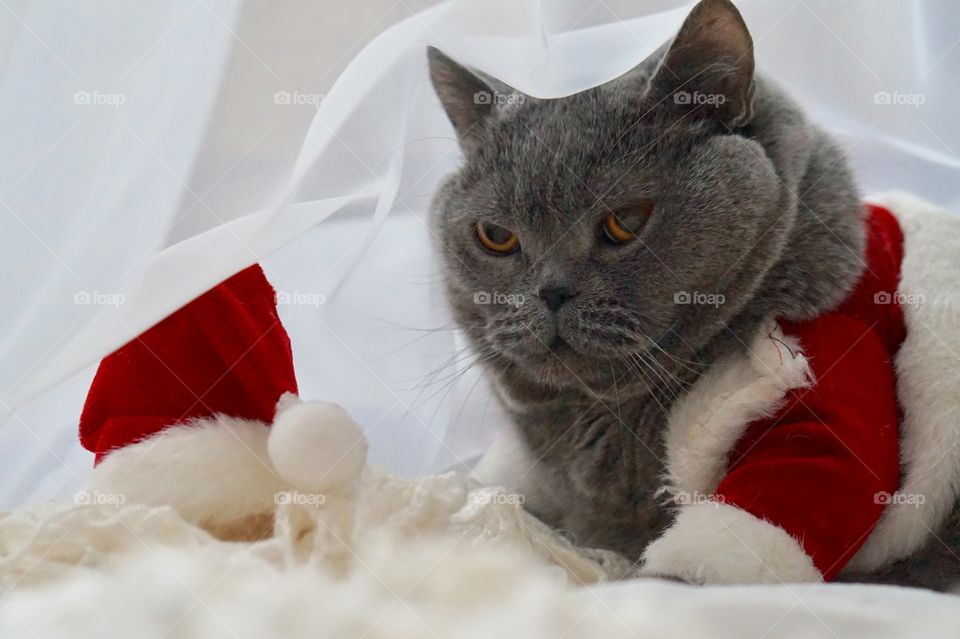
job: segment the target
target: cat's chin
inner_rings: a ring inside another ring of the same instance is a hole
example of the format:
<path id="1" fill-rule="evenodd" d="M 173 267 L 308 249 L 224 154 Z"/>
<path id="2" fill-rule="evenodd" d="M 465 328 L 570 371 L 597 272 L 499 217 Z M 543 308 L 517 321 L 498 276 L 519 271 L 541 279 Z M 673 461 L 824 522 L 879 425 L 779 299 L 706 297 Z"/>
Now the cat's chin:
<path id="1" fill-rule="evenodd" d="M 576 390 L 592 394 L 605 393 L 612 385 L 607 365 L 600 359 L 579 353 L 567 344 L 554 344 L 549 349 L 523 358 L 523 361 L 515 362 L 528 382 L 548 389 L 559 390 Z"/>

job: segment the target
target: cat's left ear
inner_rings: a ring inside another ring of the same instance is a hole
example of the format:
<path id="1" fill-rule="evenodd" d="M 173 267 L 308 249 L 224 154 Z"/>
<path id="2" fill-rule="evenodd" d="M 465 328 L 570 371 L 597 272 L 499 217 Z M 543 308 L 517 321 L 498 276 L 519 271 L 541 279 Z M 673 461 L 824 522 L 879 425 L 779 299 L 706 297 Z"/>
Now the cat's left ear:
<path id="1" fill-rule="evenodd" d="M 458 63 L 436 48 L 431 46 L 427 50 L 431 81 L 449 119 L 455 128 L 462 148 L 468 152 L 475 147 L 482 131 L 497 110 L 504 104 L 515 104 L 524 100 L 526 96 L 503 83 L 488 77 L 483 77 Z"/>
<path id="2" fill-rule="evenodd" d="M 675 39 L 670 46 L 650 84 L 651 97 L 667 104 L 682 116 L 714 119 L 731 128 L 742 126 L 751 119 L 754 93 L 754 62 L 752 38 L 740 13 L 730 0 L 701 0 L 689 14 Z"/>

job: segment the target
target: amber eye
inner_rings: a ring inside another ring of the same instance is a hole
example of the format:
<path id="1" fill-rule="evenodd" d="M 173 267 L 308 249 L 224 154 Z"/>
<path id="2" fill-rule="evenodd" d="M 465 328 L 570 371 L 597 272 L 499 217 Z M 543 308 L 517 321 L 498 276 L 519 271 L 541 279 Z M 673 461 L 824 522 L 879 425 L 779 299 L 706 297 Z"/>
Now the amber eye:
<path id="1" fill-rule="evenodd" d="M 653 209 L 653 203 L 649 201 L 644 201 L 623 208 L 619 208 L 606 216 L 603 223 L 603 229 L 606 239 L 615 244 L 622 244 L 634 240 L 649 218 Z"/>
<path id="2" fill-rule="evenodd" d="M 483 247 L 493 253 L 500 255 L 507 255 L 516 251 L 519 247 L 519 239 L 514 233 L 503 227 L 491 223 L 479 222 L 476 226 L 475 230 L 478 240 Z"/>

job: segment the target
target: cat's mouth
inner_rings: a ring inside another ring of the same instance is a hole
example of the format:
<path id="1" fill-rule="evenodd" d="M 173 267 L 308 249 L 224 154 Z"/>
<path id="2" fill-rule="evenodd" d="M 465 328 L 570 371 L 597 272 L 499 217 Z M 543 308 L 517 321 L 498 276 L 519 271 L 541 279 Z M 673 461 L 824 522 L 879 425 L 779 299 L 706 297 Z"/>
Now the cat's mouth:
<path id="1" fill-rule="evenodd" d="M 595 359 L 579 349 L 561 336 L 556 335 L 547 343 L 527 360 L 527 369 L 540 381 L 555 385 L 583 385 L 588 379 L 593 377 L 592 373 L 597 367 Z"/>
<path id="2" fill-rule="evenodd" d="M 549 341 L 541 340 L 524 352 L 523 356 L 510 358 L 532 382 L 555 388 L 575 388 L 600 393 L 616 388 L 622 392 L 628 392 L 636 377 L 631 372 L 633 365 L 625 363 L 623 355 L 609 354 L 598 344 L 581 345 L 556 333 Z"/>
<path id="3" fill-rule="evenodd" d="M 559 335 L 555 335 L 547 339 L 541 339 L 529 342 L 526 348 L 514 352 L 514 360 L 521 364 L 530 364 L 535 369 L 539 369 L 544 366 L 555 366 L 563 370 L 563 364 L 569 366 L 585 358 L 567 339 Z"/>
<path id="4" fill-rule="evenodd" d="M 577 351 L 562 337 L 558 335 L 553 338 L 548 346 L 548 350 L 551 354 L 560 355 L 574 353 Z"/>
<path id="5" fill-rule="evenodd" d="M 575 332 L 565 333 L 561 327 L 544 322 L 529 332 L 524 340 L 498 344 L 493 340 L 494 346 L 514 368 L 515 373 L 520 374 L 532 383 L 561 388 L 586 388 L 591 391 L 604 391 L 616 384 L 626 384 L 626 365 L 622 363 L 624 356 L 623 350 L 615 349 L 613 344 L 605 344 Z"/>

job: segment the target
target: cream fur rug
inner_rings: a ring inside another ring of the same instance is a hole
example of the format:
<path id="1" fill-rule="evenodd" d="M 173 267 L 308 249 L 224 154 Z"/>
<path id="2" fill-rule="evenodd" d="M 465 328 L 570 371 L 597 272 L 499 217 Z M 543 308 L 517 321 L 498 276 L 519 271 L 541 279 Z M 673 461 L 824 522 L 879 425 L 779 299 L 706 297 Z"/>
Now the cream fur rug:
<path id="1" fill-rule="evenodd" d="M 225 542 L 192 525 L 168 507 L 43 505 L 0 514 L 0 637 L 6 639 L 122 637 L 263 639 L 268 638 L 440 639 L 521 637 L 525 639 L 752 637 L 960 637 L 960 606 L 956 597 L 905 589 L 855 586 L 802 585 L 696 588 L 654 580 L 597 583 L 623 574 L 629 567 L 614 555 L 577 549 L 524 512 L 515 496 L 496 489 L 478 488 L 455 474 L 402 481 L 367 467 L 355 495 L 341 495 L 320 505 L 308 495 L 294 494 L 276 509 L 272 534 L 256 542 Z"/>
<path id="2" fill-rule="evenodd" d="M 497 489 L 473 487 L 467 479 L 451 474 L 411 481 L 397 479 L 367 467 L 355 494 L 328 498 L 321 505 L 309 495 L 295 493 L 276 509 L 272 535 L 252 543 L 221 541 L 189 523 L 168 507 L 41 505 L 3 514 L 0 520 L 0 586 L 6 593 L 0 619 L 0 636 L 313 637 L 424 637 L 511 636 L 526 627 L 525 636 L 559 636 L 590 608 L 591 601 L 576 602 L 572 586 L 620 576 L 629 566 L 613 554 L 579 550 L 523 511 L 517 497 Z"/>

